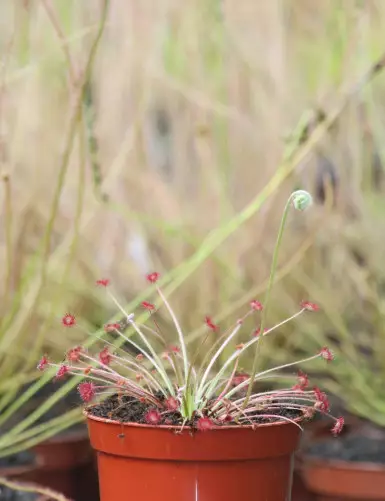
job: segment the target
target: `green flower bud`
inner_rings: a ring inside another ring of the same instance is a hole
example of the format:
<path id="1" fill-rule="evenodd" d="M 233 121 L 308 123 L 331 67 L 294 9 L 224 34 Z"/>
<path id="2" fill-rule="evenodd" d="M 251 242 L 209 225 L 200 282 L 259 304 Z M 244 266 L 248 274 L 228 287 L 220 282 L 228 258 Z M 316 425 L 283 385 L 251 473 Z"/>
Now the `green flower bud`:
<path id="1" fill-rule="evenodd" d="M 291 196 L 293 203 L 294 208 L 297 210 L 303 211 L 305 210 L 312 205 L 313 201 L 312 196 L 307 191 L 303 190 L 298 190 L 294 192 L 293 192 Z"/>

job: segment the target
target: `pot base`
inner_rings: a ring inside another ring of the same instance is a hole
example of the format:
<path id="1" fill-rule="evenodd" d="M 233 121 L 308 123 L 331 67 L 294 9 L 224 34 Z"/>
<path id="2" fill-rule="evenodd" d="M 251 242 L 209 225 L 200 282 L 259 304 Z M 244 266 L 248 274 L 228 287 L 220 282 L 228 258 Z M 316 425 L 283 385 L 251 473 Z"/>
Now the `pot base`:
<path id="1" fill-rule="evenodd" d="M 310 491 L 314 493 L 317 501 L 385 501 L 385 466 L 372 463 L 352 463 L 341 461 L 327 461 L 305 457 L 304 463 L 302 471 L 305 482 Z"/>
<path id="2" fill-rule="evenodd" d="M 106 501 L 126 500 L 122 493 L 128 493 L 127 500 L 186 501 L 277 501 L 286 500 L 290 484 L 291 469 L 290 464 L 290 457 L 283 457 L 266 460 L 204 462 L 168 461 L 161 461 L 129 459 L 102 453 L 98 453 L 98 464 L 100 483 L 100 492 L 101 500 Z"/>

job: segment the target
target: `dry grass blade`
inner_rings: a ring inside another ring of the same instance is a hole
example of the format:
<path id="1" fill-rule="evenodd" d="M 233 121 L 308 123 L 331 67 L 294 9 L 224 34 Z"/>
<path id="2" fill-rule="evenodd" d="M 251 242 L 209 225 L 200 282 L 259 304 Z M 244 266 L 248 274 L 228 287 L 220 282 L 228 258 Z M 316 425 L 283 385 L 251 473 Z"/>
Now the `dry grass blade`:
<path id="1" fill-rule="evenodd" d="M 45 501 L 72 501 L 62 495 L 54 492 L 52 490 L 30 484 L 26 484 L 21 482 L 13 481 L 7 479 L 3 477 L 0 477 L 0 485 L 4 486 L 12 490 L 24 492 L 29 492 L 43 495 Z"/>

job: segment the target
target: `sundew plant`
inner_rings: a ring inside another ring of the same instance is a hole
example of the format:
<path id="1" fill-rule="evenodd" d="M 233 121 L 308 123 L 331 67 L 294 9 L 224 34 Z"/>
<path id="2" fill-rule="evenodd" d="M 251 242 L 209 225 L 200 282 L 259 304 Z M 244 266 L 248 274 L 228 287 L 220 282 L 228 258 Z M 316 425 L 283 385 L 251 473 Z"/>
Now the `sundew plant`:
<path id="1" fill-rule="evenodd" d="M 117 396 L 118 407 L 136 401 L 145 407 L 144 421 L 150 425 L 172 425 L 187 426 L 202 430 L 209 430 L 217 426 L 257 426 L 262 423 L 289 421 L 299 426 L 303 419 L 310 418 L 317 412 L 328 415 L 334 422 L 332 433 L 336 435 L 342 430 L 344 423 L 343 417 L 336 418 L 331 415 L 327 395 L 317 387 L 310 387 L 308 376 L 298 369 L 296 384 L 287 388 L 259 392 L 255 390 L 256 384 L 272 377 L 278 377 L 289 370 L 306 362 L 322 359 L 331 363 L 334 354 L 325 346 L 312 356 L 258 372 L 259 351 L 262 342 L 285 324 L 305 314 L 314 313 L 320 308 L 314 303 L 304 300 L 294 314 L 272 327 L 266 328 L 266 318 L 278 260 L 278 254 L 290 208 L 303 212 L 312 205 L 312 196 L 305 191 L 299 190 L 291 194 L 284 210 L 273 255 L 269 281 L 263 303 L 256 299 L 250 302 L 247 312 L 229 329 L 222 333 L 211 317 L 205 317 L 207 332 L 199 347 L 205 354 L 199 358 L 200 363 L 196 365 L 197 353 L 190 354 L 187 348 L 185 334 L 169 302 L 158 285 L 159 273 L 155 272 L 147 274 L 147 281 L 155 287 L 159 297 L 159 305 L 144 300 L 141 305 L 149 314 L 150 323 L 141 325 L 135 321 L 134 313 L 127 312 L 112 292 L 109 278 L 97 280 L 97 285 L 104 288 L 124 317 L 123 322 L 109 323 L 104 326 L 104 332 L 94 334 L 106 344 L 99 353 L 94 354 L 81 346 L 71 347 L 62 363 L 52 363 L 45 354 L 38 364 L 38 369 L 43 370 L 47 367 L 56 367 L 56 380 L 68 375 L 81 376 L 86 379 L 78 385 L 79 394 L 85 403 L 98 402 L 113 395 Z M 156 319 L 157 312 L 162 305 L 168 311 L 176 331 L 176 343 L 168 346 Z M 257 328 L 252 333 L 249 340 L 243 343 L 237 342 L 237 336 L 247 317 L 255 315 Z M 254 353 L 252 369 L 250 373 L 239 372 L 240 357 L 248 350 Z M 78 326 L 75 316 L 68 312 L 62 319 L 63 326 L 67 328 Z M 108 333 L 115 333 L 130 350 L 117 346 L 105 338 Z M 230 353 L 220 366 L 219 362 L 231 348 Z M 126 332 L 126 326 L 131 328 L 130 336 Z M 210 338 L 210 348 L 205 344 Z"/>

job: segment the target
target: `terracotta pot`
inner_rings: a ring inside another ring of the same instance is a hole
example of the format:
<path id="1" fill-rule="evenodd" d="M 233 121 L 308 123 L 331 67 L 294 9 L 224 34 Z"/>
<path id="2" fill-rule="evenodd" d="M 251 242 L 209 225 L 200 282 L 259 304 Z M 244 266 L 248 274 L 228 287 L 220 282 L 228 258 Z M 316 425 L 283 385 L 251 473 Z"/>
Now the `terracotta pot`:
<path id="1" fill-rule="evenodd" d="M 341 461 L 327 460 L 305 457 L 303 465 L 302 472 L 304 480 L 309 490 L 316 494 L 316 501 L 344 501 L 348 500 L 361 501 L 368 501 L 372 500 L 385 501 L 385 465 L 380 465 L 372 463 L 357 463 Z"/>
<path id="2" fill-rule="evenodd" d="M 249 427 L 238 428 L 234 426 L 218 427 L 210 431 L 193 433 L 187 429 L 182 432 L 176 427 L 125 424 L 88 415 L 88 424 L 91 443 L 97 452 L 101 501 L 116 501 L 122 498 L 122 493 L 127 493 L 127 498 L 143 501 L 244 501 L 288 501 L 290 496 L 295 450 L 298 445 L 301 431 L 295 424 L 286 422 L 262 425 L 253 430 Z"/>
<path id="3" fill-rule="evenodd" d="M 87 431 L 88 430 L 84 429 L 57 437 L 52 438 L 35 446 L 33 450 L 36 458 L 36 462 L 39 472 L 37 479 L 38 483 L 63 493 L 66 496 L 77 501 L 94 501 L 98 498 L 97 477 L 94 458 L 94 454 L 90 446 Z"/>
<path id="4" fill-rule="evenodd" d="M 23 466 L 7 468 L 0 468 L 0 477 L 5 477 L 14 480 L 26 482 L 41 485 L 62 493 L 75 501 L 98 501 L 98 484 L 96 466 L 93 461 L 91 462 L 74 468 L 62 469 L 47 469 L 43 466 L 32 464 L 27 466 Z"/>
<path id="5" fill-rule="evenodd" d="M 331 437 L 330 426 L 330 421 L 320 420 L 305 422 L 303 435 L 300 448 L 296 455 L 295 470 L 293 481 L 293 501 L 315 501 L 315 494 L 311 492 L 304 481 L 302 472 L 304 461 L 303 449 L 318 441 Z M 353 416 L 348 416 L 345 421 L 345 425 L 342 434 L 344 435 L 352 433 L 356 431 L 362 427 L 362 421 Z"/>
<path id="6" fill-rule="evenodd" d="M 35 455 L 37 464 L 49 470 L 72 468 L 90 462 L 92 455 L 92 451 L 89 445 L 88 436 L 86 430 L 82 430 L 49 439 L 33 447 L 33 451 Z"/>
<path id="7" fill-rule="evenodd" d="M 34 464 L 4 468 L 0 468 L 0 476 L 21 481 L 35 483 L 62 493 L 75 501 L 96 501 L 98 497 L 98 483 L 96 467 L 95 454 L 90 446 L 87 429 L 84 429 L 47 440 L 33 447 L 32 451 L 35 457 Z"/>

